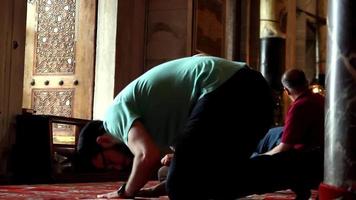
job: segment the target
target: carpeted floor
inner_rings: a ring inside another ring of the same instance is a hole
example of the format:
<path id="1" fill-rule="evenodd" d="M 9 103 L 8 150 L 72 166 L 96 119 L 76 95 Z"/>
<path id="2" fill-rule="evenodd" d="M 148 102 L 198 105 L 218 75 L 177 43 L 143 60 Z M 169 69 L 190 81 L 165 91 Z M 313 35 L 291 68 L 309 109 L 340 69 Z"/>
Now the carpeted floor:
<path id="1" fill-rule="evenodd" d="M 273 193 L 269 193 L 260 195 L 252 195 L 242 198 L 237 199 L 239 200 L 294 200 L 295 198 L 295 194 L 290 190 L 284 190 L 282 191 L 278 191 Z M 312 191 L 312 195 L 310 199 L 311 200 L 316 200 L 317 198 L 317 191 Z"/>
<path id="2" fill-rule="evenodd" d="M 30 200 L 53 200 L 86 199 L 98 199 L 96 195 L 114 191 L 122 183 L 116 182 L 103 182 L 99 183 L 92 183 L 58 184 L 32 185 L 0 185 L 0 200 Z M 238 200 L 293 200 L 295 196 L 293 192 L 288 190 L 284 190 L 286 191 L 282 191 L 260 195 L 251 195 Z M 148 200 L 169 200 L 168 196 L 164 196 L 157 198 L 137 198 L 135 199 Z M 313 192 L 312 200 L 316 200 L 317 193 L 318 192 L 314 191 Z M 152 181 L 145 186 L 148 187 L 156 183 Z"/>
<path id="3" fill-rule="evenodd" d="M 96 195 L 114 191 L 122 183 L 114 182 L 105 182 L 101 183 L 92 183 L 58 184 L 20 185 L 14 185 L 0 186 L 0 200 L 27 200 L 29 199 L 34 200 L 59 200 L 90 199 L 99 199 Z M 161 197 L 159 198 L 140 198 L 147 200 L 168 200 L 168 197 Z M 147 186 L 154 184 L 156 182 L 150 182 Z"/>

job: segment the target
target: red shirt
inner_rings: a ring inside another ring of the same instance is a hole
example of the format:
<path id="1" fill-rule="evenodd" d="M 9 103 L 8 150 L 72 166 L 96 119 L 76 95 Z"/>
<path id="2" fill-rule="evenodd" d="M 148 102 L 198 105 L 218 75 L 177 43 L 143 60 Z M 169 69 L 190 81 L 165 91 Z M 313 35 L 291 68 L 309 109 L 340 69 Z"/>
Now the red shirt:
<path id="1" fill-rule="evenodd" d="M 311 91 L 308 91 L 299 96 L 291 105 L 286 116 L 284 128 L 281 142 L 292 145 L 295 149 L 299 149 L 312 148 L 318 146 L 323 147 L 324 139 L 324 104 L 325 100 L 323 96 L 319 94 L 312 93 Z"/>

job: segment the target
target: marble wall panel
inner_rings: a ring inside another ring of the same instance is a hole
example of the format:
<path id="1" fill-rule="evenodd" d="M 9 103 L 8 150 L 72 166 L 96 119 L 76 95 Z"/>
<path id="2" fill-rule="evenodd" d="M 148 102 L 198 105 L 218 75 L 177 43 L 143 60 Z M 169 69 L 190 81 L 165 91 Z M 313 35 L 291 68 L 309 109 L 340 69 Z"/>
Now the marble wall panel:
<path id="1" fill-rule="evenodd" d="M 149 7 L 147 23 L 146 44 L 146 69 L 166 61 L 177 58 L 186 56 L 187 42 L 187 19 L 188 11 L 186 6 L 182 5 L 182 1 L 187 5 L 186 1 L 170 0 L 172 1 L 151 1 Z M 170 9 L 167 8 L 169 5 Z"/>

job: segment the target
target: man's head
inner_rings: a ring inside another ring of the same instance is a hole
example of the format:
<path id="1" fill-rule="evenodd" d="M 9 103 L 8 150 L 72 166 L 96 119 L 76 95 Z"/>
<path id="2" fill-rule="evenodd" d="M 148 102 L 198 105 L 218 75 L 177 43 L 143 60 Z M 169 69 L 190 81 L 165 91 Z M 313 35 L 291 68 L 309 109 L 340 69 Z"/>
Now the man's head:
<path id="1" fill-rule="evenodd" d="M 308 85 L 309 85 L 305 75 L 303 71 L 299 69 L 290 69 L 283 74 L 281 81 L 283 85 L 289 96 L 290 95 L 298 95 L 302 93 L 306 90 L 308 89 Z"/>
<path id="2" fill-rule="evenodd" d="M 81 169 L 83 170 L 106 169 L 106 168 L 121 169 L 125 167 L 130 161 L 132 157 L 131 153 L 124 143 L 118 142 L 106 133 L 103 126 L 103 122 L 98 120 L 94 120 L 87 123 L 82 129 L 79 135 L 77 146 L 78 161 Z"/>

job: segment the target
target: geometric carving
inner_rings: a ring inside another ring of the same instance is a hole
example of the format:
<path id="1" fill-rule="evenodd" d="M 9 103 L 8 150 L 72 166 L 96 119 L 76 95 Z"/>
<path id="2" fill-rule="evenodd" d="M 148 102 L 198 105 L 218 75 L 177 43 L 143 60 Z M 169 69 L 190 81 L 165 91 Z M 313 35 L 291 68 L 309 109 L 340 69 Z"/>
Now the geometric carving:
<path id="1" fill-rule="evenodd" d="M 53 90 L 47 89 L 33 89 L 32 92 L 32 109 L 37 112 L 35 113 L 38 114 L 44 114 L 51 115 L 68 117 L 72 117 L 73 104 L 74 94 L 74 89 L 51 89 Z"/>
<path id="2" fill-rule="evenodd" d="M 36 51 L 35 50 L 36 58 L 36 62 L 33 73 L 38 75 L 39 74 L 47 75 L 54 74 L 74 74 L 75 70 L 75 29 L 76 7 L 76 0 L 38 0 L 37 6 L 38 22 L 37 26 Z"/>

